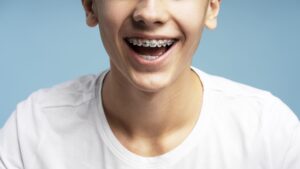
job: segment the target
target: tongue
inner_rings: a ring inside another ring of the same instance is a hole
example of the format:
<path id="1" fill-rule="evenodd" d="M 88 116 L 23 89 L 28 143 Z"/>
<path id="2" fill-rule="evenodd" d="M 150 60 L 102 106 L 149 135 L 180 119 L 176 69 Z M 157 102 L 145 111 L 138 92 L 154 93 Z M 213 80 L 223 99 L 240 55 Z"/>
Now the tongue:
<path id="1" fill-rule="evenodd" d="M 167 48 L 165 47 L 153 47 L 155 48 L 148 47 L 144 47 L 134 46 L 133 49 L 135 52 L 141 55 L 154 56 L 160 56 L 164 54 L 167 50 Z"/>

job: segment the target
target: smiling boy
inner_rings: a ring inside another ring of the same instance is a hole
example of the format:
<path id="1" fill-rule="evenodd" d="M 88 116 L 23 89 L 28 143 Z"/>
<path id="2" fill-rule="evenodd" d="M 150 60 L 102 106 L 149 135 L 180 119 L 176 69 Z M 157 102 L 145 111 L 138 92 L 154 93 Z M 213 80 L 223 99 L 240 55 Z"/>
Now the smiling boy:
<path id="1" fill-rule="evenodd" d="M 102 41 L 110 58 L 110 69 L 97 76 L 86 76 L 48 89 L 44 89 L 34 93 L 25 101 L 20 103 L 0 133 L 0 169 L 100 169 L 139 169 L 143 168 L 150 169 L 240 169 L 244 168 L 259 169 L 300 169 L 300 129 L 299 120 L 287 106 L 268 92 L 257 89 L 222 78 L 207 74 L 191 66 L 192 58 L 199 44 L 204 27 L 214 29 L 217 25 L 217 18 L 220 8 L 220 0 L 81 0 L 86 14 L 86 21 L 89 26 L 99 26 Z"/>

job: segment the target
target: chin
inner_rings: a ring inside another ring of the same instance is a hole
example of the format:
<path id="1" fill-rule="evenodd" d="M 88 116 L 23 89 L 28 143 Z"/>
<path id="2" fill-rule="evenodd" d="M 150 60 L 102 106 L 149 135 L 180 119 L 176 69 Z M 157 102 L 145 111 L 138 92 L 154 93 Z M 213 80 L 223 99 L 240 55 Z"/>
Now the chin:
<path id="1" fill-rule="evenodd" d="M 137 89 L 142 92 L 149 93 L 156 93 L 161 91 L 167 87 L 170 86 L 171 82 L 171 78 L 168 76 L 163 74 L 151 73 L 138 73 L 140 74 L 135 74 L 132 76 L 132 80 L 131 80 L 133 84 L 132 85 Z"/>

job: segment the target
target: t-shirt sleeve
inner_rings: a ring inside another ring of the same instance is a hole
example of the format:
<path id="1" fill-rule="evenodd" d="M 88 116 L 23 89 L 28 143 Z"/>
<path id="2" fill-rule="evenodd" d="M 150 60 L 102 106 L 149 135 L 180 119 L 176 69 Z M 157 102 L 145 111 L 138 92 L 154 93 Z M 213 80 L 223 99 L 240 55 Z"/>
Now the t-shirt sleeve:
<path id="1" fill-rule="evenodd" d="M 286 153 L 283 165 L 283 169 L 300 169 L 300 124 L 298 124 L 298 125 L 294 130 L 294 132 L 289 144 L 289 146 Z"/>
<path id="2" fill-rule="evenodd" d="M 19 143 L 18 132 L 16 112 L 14 112 L 0 131 L 0 169 L 24 169 L 21 156 L 21 151 Z"/>
<path id="3" fill-rule="evenodd" d="M 272 157 L 272 161 L 273 167 L 271 168 L 286 169 L 300 169 L 300 124 L 299 120 L 293 111 L 284 103 L 280 99 L 276 98 L 272 100 L 272 103 L 268 113 L 268 118 L 265 119 L 268 121 L 268 133 L 269 137 L 270 149 L 271 149 L 269 153 Z"/>
<path id="4" fill-rule="evenodd" d="M 31 137 L 27 137 L 34 132 L 34 126 L 33 128 L 34 123 L 32 114 L 35 106 L 32 104 L 34 103 L 33 98 L 36 95 L 32 95 L 17 105 L 16 110 L 12 113 L 10 117 L 7 121 L 2 129 L 0 129 L 0 169 L 24 169 L 26 165 L 24 160 L 28 160 L 32 161 L 31 157 L 27 155 L 31 150 L 29 146 L 33 144 L 28 144 L 28 140 L 32 140 Z"/>

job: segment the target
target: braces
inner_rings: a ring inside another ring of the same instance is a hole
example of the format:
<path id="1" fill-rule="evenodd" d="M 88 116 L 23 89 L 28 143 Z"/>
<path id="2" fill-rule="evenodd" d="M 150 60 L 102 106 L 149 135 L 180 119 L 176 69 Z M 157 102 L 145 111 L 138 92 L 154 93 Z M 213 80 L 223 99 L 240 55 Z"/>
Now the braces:
<path id="1" fill-rule="evenodd" d="M 137 39 L 139 40 L 135 39 L 130 39 L 127 41 L 133 45 L 146 47 L 150 47 L 154 48 L 155 47 L 164 47 L 172 45 L 175 41 L 173 40 L 143 40 Z"/>

